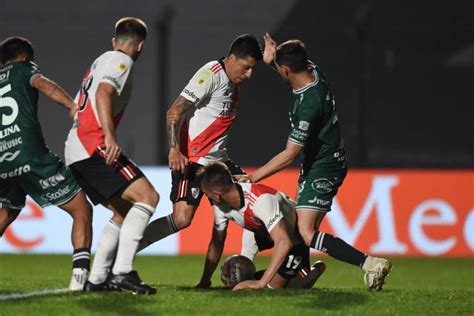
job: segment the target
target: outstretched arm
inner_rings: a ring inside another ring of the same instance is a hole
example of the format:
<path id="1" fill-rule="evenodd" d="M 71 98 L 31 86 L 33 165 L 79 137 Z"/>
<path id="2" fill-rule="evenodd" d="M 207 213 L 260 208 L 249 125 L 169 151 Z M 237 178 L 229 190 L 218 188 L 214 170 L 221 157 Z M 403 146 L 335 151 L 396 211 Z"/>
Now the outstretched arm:
<path id="1" fill-rule="evenodd" d="M 188 158 L 181 153 L 178 140 L 179 134 L 179 125 L 181 120 L 181 116 L 187 111 L 195 105 L 195 103 L 187 99 L 182 96 L 178 96 L 178 97 L 171 106 L 167 113 L 167 128 L 168 142 L 170 150 L 169 155 L 169 167 L 174 171 L 184 171 L 184 170 L 188 163 Z"/>
<path id="2" fill-rule="evenodd" d="M 64 107 L 68 108 L 70 112 L 70 116 L 73 117 L 77 107 L 76 106 L 71 96 L 64 91 L 59 85 L 47 78 L 42 75 L 38 75 L 33 78 L 31 82 L 32 86 L 38 90 L 44 95 L 53 101 L 64 106 Z"/>
<path id="3" fill-rule="evenodd" d="M 209 288 L 211 285 L 211 278 L 222 255 L 226 237 L 226 230 L 220 231 L 213 229 L 212 238 L 209 244 L 203 273 L 199 284 L 195 287 L 200 288 Z"/>
<path id="4" fill-rule="evenodd" d="M 270 235 L 274 242 L 274 246 L 269 266 L 268 267 L 260 280 L 252 280 L 244 281 L 236 285 L 233 289 L 233 291 L 241 290 L 246 288 L 255 289 L 261 289 L 267 286 L 275 275 L 280 267 L 284 262 L 292 246 L 292 243 L 287 231 L 286 230 L 284 222 L 280 220 L 280 222 L 276 224 L 274 228 L 271 230 Z"/>
<path id="5" fill-rule="evenodd" d="M 244 182 L 257 182 L 262 180 L 289 166 L 297 157 L 303 148 L 303 146 L 298 145 L 289 141 L 288 140 L 285 150 L 284 150 L 275 156 L 268 162 L 263 166 L 254 171 L 252 174 L 245 176 L 239 181 Z"/>

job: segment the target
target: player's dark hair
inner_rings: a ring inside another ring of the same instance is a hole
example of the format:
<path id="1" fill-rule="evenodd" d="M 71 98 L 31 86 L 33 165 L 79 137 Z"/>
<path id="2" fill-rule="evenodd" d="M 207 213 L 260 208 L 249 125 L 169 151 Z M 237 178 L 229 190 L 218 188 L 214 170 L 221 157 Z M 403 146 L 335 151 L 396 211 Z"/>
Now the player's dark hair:
<path id="1" fill-rule="evenodd" d="M 252 35 L 248 34 L 244 34 L 237 37 L 232 43 L 230 47 L 228 55 L 233 54 L 238 58 L 244 58 L 251 57 L 258 61 L 263 59 L 261 47 L 257 39 Z"/>
<path id="2" fill-rule="evenodd" d="M 206 166 L 201 167 L 197 174 L 197 181 L 201 187 L 212 188 L 217 187 L 221 188 L 226 193 L 232 186 L 234 182 L 233 182 L 231 174 L 229 170 L 225 164 L 220 162 L 216 162 Z"/>
<path id="3" fill-rule="evenodd" d="M 289 67 L 291 71 L 296 73 L 301 72 L 308 70 L 308 59 L 304 43 L 302 41 L 295 39 L 284 42 L 277 47 L 275 61 L 280 66 L 284 65 Z"/>
<path id="4" fill-rule="evenodd" d="M 128 38 L 136 39 L 140 41 L 145 40 L 148 32 L 146 24 L 142 20 L 138 18 L 132 17 L 124 17 L 117 21 L 115 25 L 115 34 L 116 38 L 121 39 L 130 39 Z"/>
<path id="5" fill-rule="evenodd" d="M 23 53 L 27 54 L 29 60 L 34 61 L 34 50 L 32 44 L 28 39 L 20 37 L 9 37 L 0 43 L 0 59 L 3 64 L 11 60 L 13 60 Z"/>

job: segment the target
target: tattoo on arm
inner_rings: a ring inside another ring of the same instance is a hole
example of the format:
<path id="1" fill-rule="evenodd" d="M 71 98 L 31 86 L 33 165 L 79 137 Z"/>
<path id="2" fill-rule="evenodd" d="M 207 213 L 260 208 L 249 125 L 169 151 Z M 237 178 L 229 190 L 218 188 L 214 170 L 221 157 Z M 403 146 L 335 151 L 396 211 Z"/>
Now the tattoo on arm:
<path id="1" fill-rule="evenodd" d="M 170 148 L 174 148 L 176 147 L 178 142 L 177 135 L 177 126 L 179 123 L 179 119 L 170 119 L 167 123 L 168 142 Z M 173 106 L 180 107 L 181 109 L 180 113 L 184 113 L 185 112 L 195 105 L 195 103 L 186 99 L 182 97 L 181 96 Z"/>

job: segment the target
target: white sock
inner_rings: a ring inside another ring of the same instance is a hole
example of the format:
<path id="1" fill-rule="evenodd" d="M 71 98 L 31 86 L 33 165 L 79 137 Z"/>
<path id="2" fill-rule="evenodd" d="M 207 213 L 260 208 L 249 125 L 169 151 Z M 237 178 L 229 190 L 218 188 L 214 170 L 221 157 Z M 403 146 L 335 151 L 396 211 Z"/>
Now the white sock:
<path id="1" fill-rule="evenodd" d="M 89 277 L 89 281 L 95 284 L 99 284 L 105 282 L 106 279 L 113 262 L 115 256 L 119 241 L 120 229 L 120 225 L 116 223 L 111 219 L 105 226 L 98 241 L 97 248 L 94 258 L 91 273 Z"/>
<path id="2" fill-rule="evenodd" d="M 117 252 L 116 260 L 113 269 L 113 274 L 126 274 L 133 270 L 133 263 L 138 247 L 139 243 L 143 237 L 143 233 L 151 216 L 152 216 L 155 209 L 151 206 L 143 203 L 135 203 L 126 216 L 122 224 L 122 227 L 120 232 L 119 245 Z"/>
<path id="3" fill-rule="evenodd" d="M 138 249 L 137 253 L 152 244 L 170 235 L 175 233 L 179 230 L 174 221 L 171 214 L 157 219 L 153 221 L 147 226 L 143 235 L 143 238 L 140 243 Z"/>

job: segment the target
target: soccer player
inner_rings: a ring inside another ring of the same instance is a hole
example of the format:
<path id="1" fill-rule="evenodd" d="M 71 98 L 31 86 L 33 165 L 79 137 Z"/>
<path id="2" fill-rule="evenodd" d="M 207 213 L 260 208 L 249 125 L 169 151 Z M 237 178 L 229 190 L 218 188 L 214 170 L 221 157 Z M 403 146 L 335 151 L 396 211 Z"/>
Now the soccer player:
<path id="1" fill-rule="evenodd" d="M 85 291 L 104 291 L 112 289 L 120 289 L 145 294 L 155 294 L 156 289 L 142 282 L 133 267 L 133 263 L 139 242 L 142 238 L 143 232 L 158 203 L 159 195 L 137 166 L 123 154 L 116 138 L 116 130 L 131 96 L 132 80 L 132 68 L 143 50 L 147 31 L 146 24 L 138 18 L 128 17 L 119 20 L 115 26 L 115 36 L 112 40 L 113 50 L 105 52 L 96 59 L 86 73 L 77 97 L 78 111 L 66 142 L 65 154 L 66 162 L 80 185 L 95 205 L 99 203 L 113 211 L 113 216 L 104 228 L 100 237 L 90 277 L 84 288 Z"/>
<path id="2" fill-rule="evenodd" d="M 239 89 L 241 84 L 252 76 L 253 69 L 262 58 L 261 48 L 257 40 L 254 36 L 246 34 L 236 38 L 231 45 L 227 57 L 207 63 L 198 70 L 171 106 L 167 114 L 168 143 L 170 148 L 169 155 L 169 166 L 172 171 L 172 190 L 170 196 L 173 206 L 172 213 L 150 223 L 146 230 L 139 249 L 143 249 L 149 245 L 189 226 L 202 198 L 202 193 L 196 180 L 196 172 L 200 167 L 216 161 L 222 161 L 227 165 L 234 176 L 244 174 L 243 170 L 227 156 L 227 141 L 231 127 L 236 118 L 239 99 Z"/>
<path id="3" fill-rule="evenodd" d="M 251 280 L 242 282 L 236 285 L 233 290 L 239 290 L 247 288 L 260 289 L 267 287 L 272 288 L 283 288 L 287 286 L 291 279 L 296 279 L 298 273 L 310 273 L 309 250 L 297 231 L 295 205 L 285 194 L 265 185 L 248 183 L 235 183 L 227 167 L 223 164 L 218 162 L 204 167 L 198 172 L 198 179 L 201 189 L 214 204 L 214 226 L 207 253 L 203 274 L 197 288 L 208 288 L 211 284 L 211 277 L 216 268 L 222 254 L 226 237 L 226 232 L 229 220 L 233 220 L 240 226 L 253 233 L 259 250 L 263 250 L 273 248 L 270 264 L 259 280 Z M 324 270 L 325 266 L 320 265 L 314 270 L 313 282 L 305 287 L 311 287 Z"/>
<path id="4" fill-rule="evenodd" d="M 16 218 L 25 204 L 26 194 L 30 195 L 41 207 L 56 205 L 71 215 L 73 219 L 72 234 L 71 238 L 74 250 L 73 259 L 73 273 L 69 287 L 72 290 L 82 290 L 90 267 L 90 252 L 92 233 L 92 209 L 70 171 L 55 154 L 49 151 L 45 143 L 37 115 L 39 91 L 54 102 L 62 105 L 69 110 L 70 116 L 74 115 L 76 106 L 71 97 L 58 85 L 44 76 L 38 66 L 34 62 L 34 50 L 31 41 L 20 37 L 9 37 L 0 44 L 0 57 L 2 64 L 0 68 L 0 237 Z"/>
<path id="5" fill-rule="evenodd" d="M 257 182 L 289 166 L 301 152 L 303 158 L 298 183 L 298 196 L 296 209 L 298 229 L 304 240 L 306 245 L 323 252 L 337 259 L 360 267 L 365 271 L 364 280 L 369 289 L 376 291 L 381 290 L 385 279 L 391 269 L 391 262 L 385 259 L 369 256 L 356 249 L 342 240 L 319 230 L 320 225 L 325 216 L 331 209 L 332 202 L 347 173 L 346 158 L 335 106 L 335 99 L 327 80 L 319 68 L 308 60 L 306 50 L 303 42 L 299 40 L 290 40 L 278 46 L 267 32 L 264 36 L 265 43 L 264 62 L 268 65 L 275 68 L 281 77 L 290 84 L 293 89 L 294 100 L 290 110 L 291 131 L 285 149 L 274 157 L 267 163 L 249 175 L 244 176 L 241 181 Z"/>

